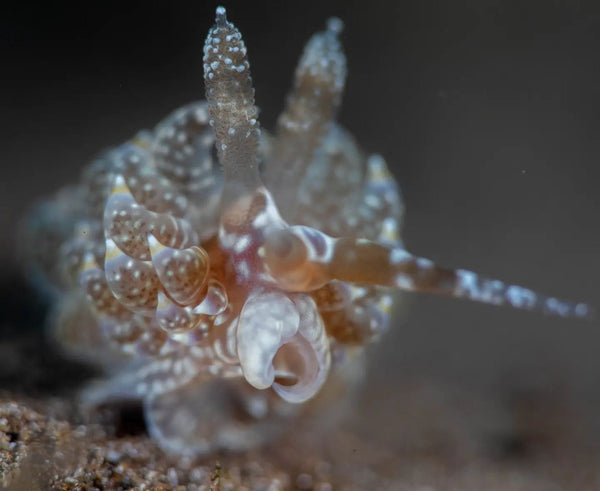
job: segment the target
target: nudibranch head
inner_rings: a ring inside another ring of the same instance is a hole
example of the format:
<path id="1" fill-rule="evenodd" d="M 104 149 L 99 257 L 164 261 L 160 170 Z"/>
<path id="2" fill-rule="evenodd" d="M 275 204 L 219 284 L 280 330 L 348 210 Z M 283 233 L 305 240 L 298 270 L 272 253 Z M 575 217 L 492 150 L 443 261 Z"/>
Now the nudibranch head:
<path id="1" fill-rule="evenodd" d="M 207 36 L 203 59 L 207 102 L 195 102 L 178 109 L 150 131 L 142 131 L 131 140 L 101 155 L 85 170 L 78 186 L 58 195 L 32 229 L 30 243 L 52 245 L 34 259 L 58 291 L 56 334 L 70 350 L 87 354 L 93 351 L 112 373 L 111 379 L 84 392 L 84 401 L 90 405 L 126 398 L 142 399 L 150 431 L 166 449 L 183 454 L 205 453 L 220 448 L 244 448 L 264 440 L 299 404 L 315 396 L 338 365 L 360 359 L 351 355 L 387 328 L 395 291 L 400 289 L 435 293 L 524 308 L 545 310 L 562 315 L 587 316 L 588 306 L 543 297 L 529 290 L 480 277 L 468 271 L 444 269 L 405 250 L 399 236 L 404 209 L 399 190 L 381 155 L 364 156 L 351 135 L 335 122 L 346 75 L 346 65 L 339 39 L 342 23 L 334 18 L 308 42 L 295 74 L 293 87 L 272 137 L 260 131 L 247 51 L 240 33 L 219 6 L 215 24 Z M 248 416 L 239 420 L 240 407 Z"/>

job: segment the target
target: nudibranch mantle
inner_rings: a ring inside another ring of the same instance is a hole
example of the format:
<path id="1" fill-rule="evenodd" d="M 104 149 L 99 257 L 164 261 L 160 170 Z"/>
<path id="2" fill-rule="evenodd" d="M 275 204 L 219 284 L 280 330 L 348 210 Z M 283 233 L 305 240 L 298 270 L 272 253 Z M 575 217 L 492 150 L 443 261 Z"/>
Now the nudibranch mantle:
<path id="1" fill-rule="evenodd" d="M 101 363 L 110 374 L 107 381 L 90 386 L 82 395 L 84 403 L 94 405 L 129 399 L 142 400 L 149 429 L 164 449 L 181 454 L 198 455 L 221 449 L 242 449 L 265 441 L 306 401 L 317 395 L 326 381 L 348 363 L 360 363 L 360 349 L 387 329 L 396 290 L 427 292 L 567 316 L 588 317 L 588 306 L 545 297 L 525 288 L 485 279 L 470 271 L 445 269 L 407 252 L 399 236 L 404 209 L 399 190 L 381 155 L 364 156 L 351 135 L 335 122 L 346 75 L 346 61 L 338 38 L 343 24 L 337 19 L 329 20 L 326 30 L 311 37 L 296 69 L 294 84 L 272 137 L 260 130 L 246 47 L 239 32 L 219 6 L 215 24 L 207 36 L 203 57 L 207 101 L 194 102 L 175 111 L 151 131 L 143 131 L 127 142 L 99 156 L 84 172 L 79 185 L 61 191 L 28 225 L 29 258 L 58 293 L 52 324 L 55 337 L 71 352 Z"/>

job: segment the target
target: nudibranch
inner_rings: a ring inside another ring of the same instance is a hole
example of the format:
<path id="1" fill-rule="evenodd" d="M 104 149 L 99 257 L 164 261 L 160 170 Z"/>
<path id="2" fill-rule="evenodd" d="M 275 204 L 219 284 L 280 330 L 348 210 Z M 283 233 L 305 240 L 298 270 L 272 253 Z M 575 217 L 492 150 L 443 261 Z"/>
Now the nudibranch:
<path id="1" fill-rule="evenodd" d="M 445 269 L 406 251 L 399 236 L 404 207 L 398 187 L 380 155 L 365 156 L 349 133 L 335 122 L 346 76 L 346 61 L 340 45 L 341 20 L 329 19 L 326 29 L 309 39 L 296 70 L 293 86 L 272 137 L 260 130 L 245 43 L 220 6 L 204 47 L 205 101 L 194 102 L 175 111 L 150 131 L 142 131 L 123 144 L 102 154 L 86 168 L 78 185 L 66 189 L 40 207 L 36 218 L 28 223 L 29 264 L 34 264 L 58 294 L 52 324 L 54 336 L 71 352 L 103 364 L 110 377 L 88 388 L 82 395 L 84 403 L 94 405 L 129 399 L 142 401 L 149 430 L 163 448 L 179 454 L 198 455 L 221 449 L 243 449 L 263 441 L 305 402 L 318 394 L 331 372 L 357 358 L 356 353 L 387 329 L 396 290 L 426 292 L 566 316 L 589 317 L 588 305 L 559 300 L 460 269 Z"/>

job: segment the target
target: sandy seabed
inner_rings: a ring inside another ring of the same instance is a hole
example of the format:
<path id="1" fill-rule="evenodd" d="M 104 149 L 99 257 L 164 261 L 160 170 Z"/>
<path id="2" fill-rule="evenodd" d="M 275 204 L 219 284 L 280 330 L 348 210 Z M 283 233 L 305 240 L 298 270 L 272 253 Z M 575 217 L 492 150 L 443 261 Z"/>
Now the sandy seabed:
<path id="1" fill-rule="evenodd" d="M 481 421 L 498 421 L 507 415 L 495 414 L 495 407 L 422 381 L 400 380 L 392 394 L 386 387 L 369 386 L 361 397 L 362 402 L 341 427 L 328 433 L 305 426 L 292 427 L 283 438 L 262 448 L 239 454 L 223 454 L 199 459 L 181 458 L 165 455 L 148 436 L 139 409 L 105 409 L 83 415 L 77 408 L 73 387 L 93 374 L 83 367 L 65 361 L 38 337 L 31 334 L 2 343 L 0 409 L 0 482 L 10 490 L 77 490 L 159 489 L 198 490 L 255 489 L 260 490 L 293 489 L 375 489 L 432 491 L 437 490 L 600 490 L 600 450 L 588 442 L 584 434 L 575 431 L 577 416 L 567 405 L 542 395 L 521 400 L 511 409 L 510 424 L 481 425 Z M 385 398 L 386 404 L 374 403 Z"/>

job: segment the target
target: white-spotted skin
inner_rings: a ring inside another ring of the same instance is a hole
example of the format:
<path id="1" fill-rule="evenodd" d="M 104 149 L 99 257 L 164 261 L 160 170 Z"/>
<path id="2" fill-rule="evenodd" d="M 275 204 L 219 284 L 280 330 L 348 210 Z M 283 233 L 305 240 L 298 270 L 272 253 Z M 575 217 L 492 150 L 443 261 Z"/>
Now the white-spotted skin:
<path id="1" fill-rule="evenodd" d="M 209 125 L 209 111 L 207 102 L 199 102 L 189 104 L 177 110 L 158 125 L 155 131 L 155 137 L 152 142 L 152 152 L 155 156 L 157 170 L 180 191 L 192 197 L 197 202 L 210 203 L 213 196 L 220 196 L 222 181 L 218 168 L 218 163 L 214 161 L 213 152 L 215 138 L 213 130 Z"/>
<path id="2" fill-rule="evenodd" d="M 548 314 L 564 317 L 574 317 L 589 318 L 593 315 L 591 307 L 581 302 L 571 302 L 543 295 L 526 288 L 515 285 L 509 285 L 499 280 L 485 278 L 473 272 L 465 270 L 456 270 L 458 281 L 453 294 L 458 297 L 464 297 L 470 300 L 497 305 L 507 304 L 515 308 L 527 310 L 538 310 Z"/>
<path id="3" fill-rule="evenodd" d="M 133 312 L 127 308 L 119 299 L 114 296 L 107 283 L 106 278 L 105 271 L 100 268 L 92 254 L 88 253 L 84 258 L 82 266 L 79 275 L 79 285 L 98 314 L 112 318 L 116 320 L 130 320 L 133 316 Z"/>
<path id="4" fill-rule="evenodd" d="M 115 184 L 106 204 L 104 212 L 104 231 L 105 237 L 111 239 L 121 251 L 131 257 L 146 261 L 150 260 L 150 253 L 146 236 L 152 228 L 150 213 L 136 201 L 126 185 L 123 177 L 118 175 L 115 180 Z"/>
<path id="5" fill-rule="evenodd" d="M 226 287 L 221 283 L 214 279 L 209 279 L 204 296 L 201 301 L 193 308 L 193 312 L 200 315 L 213 317 L 214 316 L 219 316 L 225 312 L 229 303 Z"/>
<path id="6" fill-rule="evenodd" d="M 181 307 L 160 291 L 158 297 L 155 316 L 157 324 L 164 330 L 169 333 L 187 332 L 197 327 L 202 322 L 202 316 L 195 314 L 191 307 Z"/>
<path id="7" fill-rule="evenodd" d="M 151 259 L 147 235 L 152 234 L 158 241 L 170 247 L 186 248 L 199 244 L 199 238 L 196 232 L 185 218 L 176 217 L 169 214 L 149 211 L 146 207 L 139 203 L 126 184 L 126 181 L 122 175 L 116 175 L 111 194 L 107 201 L 104 213 L 104 232 L 106 237 L 114 241 L 121 251 L 132 257 L 146 261 Z"/>
<path id="8" fill-rule="evenodd" d="M 100 224 L 96 223 L 94 224 L 87 221 L 81 221 L 76 224 L 72 239 L 62 244 L 59 251 L 59 263 L 61 266 L 61 275 L 66 284 L 73 285 L 79 281 L 79 274 L 85 263 L 92 260 L 97 264 L 103 262 L 105 252 L 104 248 L 104 244 L 100 241 L 103 236 L 102 228 Z M 91 254 L 91 258 L 85 258 Z"/>
<path id="9" fill-rule="evenodd" d="M 106 239 L 106 255 L 104 265 L 104 270 L 107 283 L 114 296 L 125 306 L 134 312 L 151 315 L 155 310 L 157 305 L 157 298 L 160 287 L 160 283 L 152 264 L 150 261 L 144 261 L 128 256 L 120 251 L 112 239 Z"/>
<path id="10" fill-rule="evenodd" d="M 161 175 L 154 166 L 151 153 L 138 145 L 130 145 L 122 154 L 123 177 L 129 190 L 137 202 L 147 210 L 158 213 L 168 213 L 177 217 L 183 217 L 189 207 L 187 197 L 181 193 L 176 186 L 166 177 Z"/>
<path id="11" fill-rule="evenodd" d="M 209 259 L 207 253 L 200 247 L 183 248 L 179 249 L 165 246 L 155 239 L 153 235 L 149 235 L 148 239 L 151 253 L 153 267 L 166 293 L 178 304 L 186 306 L 198 303 L 201 299 L 200 297 L 207 285 L 209 272 Z"/>
<path id="12" fill-rule="evenodd" d="M 127 353 L 131 352 L 140 341 L 148 329 L 148 323 L 146 318 L 137 314 L 133 314 L 129 319 L 120 319 L 108 316 L 101 319 L 99 323 L 99 327 L 103 335 L 110 341 L 116 343 Z"/>
<path id="13" fill-rule="evenodd" d="M 183 249 L 198 245 L 199 243 L 198 233 L 192 227 L 189 221 L 165 214 L 151 214 L 151 225 L 147 231 L 148 234 L 152 234 L 158 241 L 167 246 L 173 248 Z"/>
<path id="14" fill-rule="evenodd" d="M 592 311 L 586 304 L 565 302 L 463 270 L 446 269 L 406 251 L 399 236 L 404 211 L 400 192 L 381 155 L 365 156 L 353 136 L 335 121 L 346 77 L 346 61 L 340 43 L 341 20 L 333 19 L 309 41 L 297 67 L 293 86 L 272 138 L 260 130 L 246 47 L 239 32 L 219 6 L 215 24 L 207 36 L 203 57 L 206 101 L 192 102 L 173 112 L 152 130 L 141 131 L 127 142 L 98 156 L 83 173 L 79 185 L 65 189 L 40 209 L 23 236 L 23 245 L 36 276 L 58 299 L 53 332 L 69 353 L 96 361 L 110 372 L 110 379 L 85 391 L 81 400 L 90 405 L 133 399 L 142 401 L 150 433 L 165 450 L 186 456 L 250 448 L 273 437 L 301 410 L 302 404 L 327 390 L 327 379 L 350 381 L 346 374 L 361 371 L 361 350 L 387 329 L 397 290 L 418 291 L 572 317 L 589 317 Z"/>

